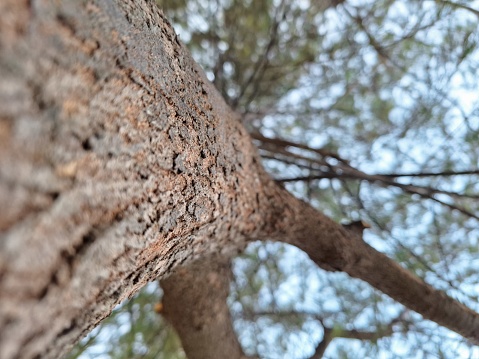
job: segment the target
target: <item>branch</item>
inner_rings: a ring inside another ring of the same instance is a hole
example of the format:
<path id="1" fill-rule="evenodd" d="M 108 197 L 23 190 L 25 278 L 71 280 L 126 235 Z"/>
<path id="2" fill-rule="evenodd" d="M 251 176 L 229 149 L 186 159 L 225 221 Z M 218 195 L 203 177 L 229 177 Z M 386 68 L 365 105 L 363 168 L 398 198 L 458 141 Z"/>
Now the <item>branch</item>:
<path id="1" fill-rule="evenodd" d="M 472 218 L 479 220 L 479 216 L 472 212 L 462 207 L 455 204 L 450 204 L 433 196 L 436 194 L 444 194 L 452 197 L 475 198 L 479 198 L 479 195 L 464 195 L 454 192 L 442 190 L 430 187 L 399 183 L 395 179 L 395 175 L 368 174 L 351 166 L 347 161 L 332 153 L 321 149 L 313 149 L 307 146 L 289 141 L 275 138 L 276 139 L 267 138 L 259 134 L 252 134 L 253 138 L 257 139 L 267 144 L 279 147 L 276 153 L 292 157 L 316 164 L 321 166 L 321 173 L 319 174 L 289 178 L 282 178 L 275 180 L 279 183 L 295 181 L 309 181 L 328 178 L 349 179 L 353 179 L 364 180 L 374 184 L 380 184 L 383 186 L 391 186 L 399 188 L 405 192 L 411 194 L 416 194 L 424 198 L 432 200 L 450 209 L 458 211 Z M 320 155 L 323 158 L 317 159 L 311 158 L 295 154 L 288 151 L 286 147 L 294 147 L 306 150 Z M 339 161 L 339 164 L 328 164 L 327 158 L 333 158 Z M 461 174 L 479 173 L 477 170 L 462 171 Z M 318 169 L 310 167 L 310 171 L 317 172 Z M 272 151 L 266 147 L 261 147 L 267 151 Z M 278 160 L 285 162 L 285 160 L 274 158 Z M 433 173 L 425 173 L 429 176 Z M 452 172 L 446 172 L 448 175 Z"/>
<path id="2" fill-rule="evenodd" d="M 284 21 L 284 16 L 286 9 L 285 9 L 280 13 L 283 13 L 279 16 L 275 16 L 273 23 L 270 30 L 270 38 L 268 43 L 266 46 L 262 55 L 255 64 L 252 72 L 246 80 L 240 87 L 240 92 L 235 98 L 232 102 L 232 107 L 236 108 L 242 98 L 245 94 L 248 88 L 253 84 L 254 89 L 252 94 L 251 94 L 246 102 L 245 109 L 247 113 L 250 102 L 253 100 L 256 93 L 258 84 L 264 75 L 267 67 L 269 63 L 269 54 L 274 48 L 277 44 L 278 38 L 278 32 L 281 21 Z M 280 11 L 284 2 L 283 0 L 277 10 Z"/>
<path id="3" fill-rule="evenodd" d="M 365 340 L 366 341 L 375 341 L 382 338 L 390 336 L 394 333 L 394 325 L 401 323 L 406 327 L 409 325 L 409 322 L 402 319 L 404 312 L 386 324 L 380 327 L 375 331 L 370 331 L 350 330 L 333 328 L 326 326 L 321 322 L 324 329 L 323 339 L 318 344 L 313 355 L 309 359 L 319 359 L 323 358 L 325 351 L 334 338 Z"/>
<path id="4" fill-rule="evenodd" d="M 250 135 L 253 139 L 280 147 L 284 148 L 289 147 L 293 147 L 307 150 L 314 153 L 318 154 L 323 157 L 328 157 L 333 158 L 341 162 L 347 163 L 347 161 L 343 159 L 337 154 L 327 150 L 321 149 L 315 149 L 305 145 L 291 141 L 277 138 L 268 138 L 257 132 L 253 133 L 250 133 Z"/>
<path id="5" fill-rule="evenodd" d="M 456 3 L 452 1 L 442 0 L 440 0 L 440 2 L 451 7 L 456 8 L 462 9 L 470 12 L 477 16 L 479 19 L 479 10 L 477 10 L 473 8 L 466 5 L 460 3 Z"/>
<path id="6" fill-rule="evenodd" d="M 452 171 L 434 172 L 430 172 L 408 173 L 393 173 L 377 174 L 377 175 L 385 177 L 390 177 L 394 178 L 403 177 L 444 177 L 449 176 L 472 175 L 477 175 L 479 174 L 479 170 L 467 170 L 463 171 Z"/>
<path id="7" fill-rule="evenodd" d="M 188 359 L 215 358 L 246 359 L 233 328 L 232 321 L 227 301 L 232 274 L 229 258 L 214 257 L 201 260 L 182 268 L 166 279 L 160 281 L 164 293 L 161 314 L 173 325 L 179 336 Z"/>
<path id="8" fill-rule="evenodd" d="M 334 338 L 353 339 L 371 341 L 375 341 L 382 338 L 390 336 L 394 333 L 394 326 L 398 324 L 402 324 L 402 330 L 408 327 L 410 323 L 404 319 L 404 314 L 408 311 L 406 310 L 402 311 L 398 316 L 389 321 L 389 323 L 383 324 L 378 326 L 377 330 L 373 331 L 354 330 L 350 330 L 339 328 L 334 328 L 326 326 L 321 315 L 315 312 L 290 310 L 292 311 L 253 311 L 247 310 L 242 312 L 242 318 L 249 320 L 256 320 L 260 317 L 265 316 L 272 316 L 278 318 L 289 318 L 295 316 L 304 316 L 313 318 L 320 322 L 324 331 L 323 338 L 318 344 L 313 355 L 309 359 L 319 359 L 323 357 L 324 353 L 328 346 Z"/>
<path id="9" fill-rule="evenodd" d="M 327 348 L 334 338 L 333 334 L 333 330 L 330 328 L 323 326 L 324 330 L 323 338 L 318 344 L 316 347 L 314 354 L 309 358 L 312 359 L 322 359 Z"/>
<path id="10" fill-rule="evenodd" d="M 434 172 L 410 173 L 382 173 L 372 174 L 375 176 L 390 178 L 413 177 L 446 177 L 468 175 L 479 175 L 479 170 L 466 170 L 464 171 L 456 171 Z M 290 178 L 277 179 L 277 181 L 283 182 L 304 181 L 309 181 L 324 178 L 331 178 L 331 174 L 324 174 L 323 178 L 321 173 L 317 175 L 305 176 L 301 176 Z"/>
<path id="11" fill-rule="evenodd" d="M 285 242 L 296 246 L 304 251 L 321 268 L 331 271 L 343 271 L 355 278 L 362 279 L 400 303 L 422 315 L 426 319 L 431 320 L 462 335 L 478 345 L 479 341 L 479 314 L 473 311 L 444 293 L 434 288 L 402 267 L 397 263 L 363 241 L 361 237 L 353 234 L 315 210 L 305 203 L 296 199 L 284 190 L 280 195 L 284 204 L 284 213 L 279 215 L 283 219 L 275 225 L 279 227 L 277 232 L 268 234 L 270 239 Z"/>
<path id="12" fill-rule="evenodd" d="M 338 155 L 330 151 L 322 149 L 315 149 L 303 144 L 277 138 L 268 138 L 258 133 L 250 134 L 252 138 L 274 147 L 278 147 L 282 150 L 276 150 L 272 151 L 269 146 L 259 146 L 267 151 L 279 153 L 296 158 L 300 157 L 304 160 L 327 166 L 331 171 L 313 175 L 276 179 L 277 182 L 309 181 L 326 178 L 340 178 L 363 179 L 372 182 L 381 181 L 389 185 L 406 188 L 416 194 L 433 193 L 440 193 L 454 196 L 458 196 L 472 198 L 479 198 L 479 196 L 471 196 L 461 195 L 455 192 L 441 190 L 430 187 L 420 186 L 409 184 L 403 184 L 390 180 L 402 177 L 435 177 L 465 175 L 479 175 L 479 170 L 450 171 L 438 172 L 408 173 L 399 174 L 395 173 L 377 174 L 368 174 L 351 166 L 348 161 L 342 158 Z M 287 147 L 293 147 L 306 150 L 313 153 L 320 155 L 321 159 L 305 157 L 287 151 Z M 337 160 L 341 163 L 337 165 L 325 162 L 329 157 Z M 270 157 L 280 161 L 285 160 Z"/>

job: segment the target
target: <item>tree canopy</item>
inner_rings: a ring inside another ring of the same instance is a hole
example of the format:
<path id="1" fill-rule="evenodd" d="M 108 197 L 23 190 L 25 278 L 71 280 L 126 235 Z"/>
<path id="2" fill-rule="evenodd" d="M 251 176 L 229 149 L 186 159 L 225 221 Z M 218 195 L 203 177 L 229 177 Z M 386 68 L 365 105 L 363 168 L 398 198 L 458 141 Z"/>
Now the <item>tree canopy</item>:
<path id="1" fill-rule="evenodd" d="M 158 3 L 207 75 L 248 129 L 270 174 L 287 189 L 339 222 L 365 221 L 371 227 L 364 230 L 363 239 L 430 284 L 478 312 L 479 188 L 479 102 L 477 74 L 479 70 L 479 3 L 475 1 L 358 0 L 332 1 L 309 1 L 165 0 Z M 316 357 L 361 358 L 370 357 L 465 358 L 479 355 L 478 349 L 462 337 L 423 319 L 366 284 L 341 273 L 330 273 L 319 269 L 298 249 L 279 243 L 255 243 L 233 262 L 234 278 L 228 300 L 237 333 L 245 353 L 266 358 L 310 358 L 316 350 Z M 153 283 L 131 301 L 122 306 L 71 353 L 71 357 L 89 358 L 103 353 L 113 358 L 184 358 L 178 340 L 154 308 L 162 293 Z"/>

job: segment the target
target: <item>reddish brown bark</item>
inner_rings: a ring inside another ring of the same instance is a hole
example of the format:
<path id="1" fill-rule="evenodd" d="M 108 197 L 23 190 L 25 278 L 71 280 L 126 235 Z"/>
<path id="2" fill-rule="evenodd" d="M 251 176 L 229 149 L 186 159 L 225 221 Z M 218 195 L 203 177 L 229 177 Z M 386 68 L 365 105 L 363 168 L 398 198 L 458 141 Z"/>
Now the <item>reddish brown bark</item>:
<path id="1" fill-rule="evenodd" d="M 0 154 L 0 223 L 2 243 L 0 255 L 0 358 L 58 357 L 106 316 L 117 303 L 133 294 L 148 281 L 163 275 L 183 262 L 209 254 L 234 252 L 264 223 L 253 209 L 256 197 L 254 188 L 262 175 L 248 136 L 190 58 L 154 4 L 130 2 L 12 2 L 2 2 L 0 41 L 0 95 L 2 146 Z"/>
<path id="2" fill-rule="evenodd" d="M 124 1 L 89 1 L 37 2 L 6 0 L 0 4 L 0 352 L 0 358 L 58 358 L 106 316 L 117 303 L 133 294 L 148 281 L 169 274 L 173 269 L 211 255 L 228 256 L 241 249 L 251 239 L 272 239 L 289 242 L 305 250 L 321 268 L 342 270 L 362 279 L 425 316 L 470 338 L 478 339 L 478 315 L 428 286 L 312 208 L 291 196 L 269 179 L 261 167 L 257 155 L 245 130 L 192 60 L 159 10 L 150 2 Z"/>

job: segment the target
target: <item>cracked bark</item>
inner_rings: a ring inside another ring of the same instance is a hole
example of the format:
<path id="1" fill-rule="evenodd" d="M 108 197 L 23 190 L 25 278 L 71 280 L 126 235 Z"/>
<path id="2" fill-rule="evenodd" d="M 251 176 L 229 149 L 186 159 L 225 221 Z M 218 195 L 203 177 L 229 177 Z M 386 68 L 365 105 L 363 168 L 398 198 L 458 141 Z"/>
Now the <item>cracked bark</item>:
<path id="1" fill-rule="evenodd" d="M 228 108 L 183 47 L 160 11 L 151 2 L 123 1 L 68 1 L 56 2 L 5 0 L 0 5 L 0 179 L 0 358 L 58 358 L 110 313 L 116 304 L 132 295 L 147 282 L 171 273 L 175 269 L 211 255 L 231 256 L 253 239 L 285 241 L 300 247 L 321 267 L 330 270 L 343 270 L 353 276 L 367 281 L 380 290 L 432 320 L 474 340 L 479 338 L 479 320 L 477 314 L 425 284 L 318 212 L 277 186 L 265 173 L 249 137 L 233 112 Z"/>

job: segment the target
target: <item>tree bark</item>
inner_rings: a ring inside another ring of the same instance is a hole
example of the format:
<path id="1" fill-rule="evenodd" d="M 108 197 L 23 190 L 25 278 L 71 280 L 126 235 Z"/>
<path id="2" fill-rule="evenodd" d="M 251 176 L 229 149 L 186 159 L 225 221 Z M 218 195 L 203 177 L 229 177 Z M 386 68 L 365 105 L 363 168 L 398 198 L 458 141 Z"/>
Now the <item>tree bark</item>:
<path id="1" fill-rule="evenodd" d="M 227 254 L 244 246 L 247 237 L 254 237 L 268 219 L 253 211 L 256 200 L 255 190 L 265 179 L 247 134 L 182 46 L 159 10 L 150 2 L 107 1 L 21 2 L 13 0 L 1 4 L 0 75 L 1 80 L 0 224 L 1 232 L 0 275 L 0 358 L 57 358 L 109 314 L 116 304 L 132 295 L 148 281 L 162 276 L 183 263 L 212 253 Z"/>
<path id="2" fill-rule="evenodd" d="M 227 301 L 232 275 L 230 258 L 224 257 L 213 256 L 196 261 L 180 269 L 176 273 L 161 281 L 161 286 L 164 291 L 163 304 L 163 315 L 173 326 L 181 339 L 186 354 L 189 359 L 220 359 L 224 358 L 235 359 L 254 359 L 244 354 L 234 331 Z"/>
<path id="3" fill-rule="evenodd" d="M 181 44 L 163 15 L 151 1 L 90 1 L 66 0 L 61 2 L 5 0 L 0 5 L 0 191 L 0 358 L 58 358 L 109 314 L 116 304 L 132 295 L 147 282 L 171 274 L 174 269 L 214 254 L 227 257 L 243 249 L 248 241 L 272 239 L 289 242 L 305 250 L 318 265 L 329 270 L 341 270 L 362 279 L 425 316 L 472 339 L 479 339 L 479 320 L 477 314 L 427 285 L 320 213 L 295 198 L 273 182 L 264 171 L 249 136 Z"/>

